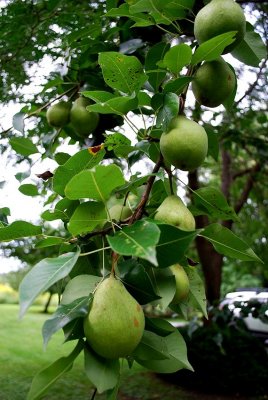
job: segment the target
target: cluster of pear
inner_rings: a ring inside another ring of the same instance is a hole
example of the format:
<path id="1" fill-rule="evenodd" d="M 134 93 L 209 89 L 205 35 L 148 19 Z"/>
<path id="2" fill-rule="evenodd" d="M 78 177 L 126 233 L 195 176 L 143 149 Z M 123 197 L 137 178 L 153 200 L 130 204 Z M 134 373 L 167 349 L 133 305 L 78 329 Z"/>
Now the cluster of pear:
<path id="1" fill-rule="evenodd" d="M 200 10 L 195 19 L 194 26 L 194 34 L 199 44 L 200 44 L 221 34 L 232 31 L 236 31 L 235 41 L 225 48 L 224 53 L 232 51 L 244 38 L 246 30 L 246 22 L 244 14 L 240 6 L 233 0 L 213 0 Z M 233 69 L 221 57 L 213 61 L 204 62 L 197 71 L 192 82 L 192 89 L 196 99 L 202 105 L 213 108 L 223 104 L 234 91 L 236 84 L 236 78 Z"/>
<path id="2" fill-rule="evenodd" d="M 99 114 L 95 112 L 88 111 L 86 107 L 90 104 L 90 100 L 84 97 L 79 97 L 72 103 L 64 101 L 60 101 L 48 108 L 46 115 L 47 120 L 50 125 L 57 128 L 62 128 L 70 122 L 76 133 L 80 137 L 84 138 L 86 137 L 95 130 L 99 122 Z"/>

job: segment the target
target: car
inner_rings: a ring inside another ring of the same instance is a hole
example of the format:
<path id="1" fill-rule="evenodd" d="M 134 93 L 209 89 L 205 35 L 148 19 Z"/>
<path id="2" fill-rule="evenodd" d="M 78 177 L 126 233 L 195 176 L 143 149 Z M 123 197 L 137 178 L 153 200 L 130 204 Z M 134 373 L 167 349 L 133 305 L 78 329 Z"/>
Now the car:
<path id="1" fill-rule="evenodd" d="M 234 316 L 238 318 L 243 318 L 244 321 L 247 328 L 250 332 L 264 341 L 268 347 L 268 288 L 241 288 L 234 292 L 227 293 L 224 299 L 220 303 L 220 309 L 223 309 L 223 307 L 227 306 L 229 310 L 233 312 Z"/>

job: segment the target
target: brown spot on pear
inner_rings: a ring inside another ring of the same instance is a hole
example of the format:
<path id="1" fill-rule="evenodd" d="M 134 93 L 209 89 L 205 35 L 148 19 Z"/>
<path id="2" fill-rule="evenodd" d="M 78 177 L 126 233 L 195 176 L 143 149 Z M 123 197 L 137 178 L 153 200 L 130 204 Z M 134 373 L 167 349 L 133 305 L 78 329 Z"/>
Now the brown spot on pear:
<path id="1" fill-rule="evenodd" d="M 105 358 L 114 359 L 127 356 L 131 354 L 139 343 L 143 334 L 145 323 L 144 313 L 137 310 L 137 302 L 129 293 L 121 282 L 112 275 L 110 277 L 102 281 L 98 286 L 95 292 L 91 308 L 88 315 L 84 320 L 84 331 L 87 341 L 96 353 Z"/>

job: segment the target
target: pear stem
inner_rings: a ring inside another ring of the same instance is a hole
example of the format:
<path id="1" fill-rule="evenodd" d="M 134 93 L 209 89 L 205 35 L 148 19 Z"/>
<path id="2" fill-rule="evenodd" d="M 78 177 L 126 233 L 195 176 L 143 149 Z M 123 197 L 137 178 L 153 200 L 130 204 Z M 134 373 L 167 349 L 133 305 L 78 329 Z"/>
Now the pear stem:
<path id="1" fill-rule="evenodd" d="M 94 391 L 90 400 L 94 400 L 95 397 L 97 392 L 97 389 L 98 388 L 94 389 Z"/>
<path id="2" fill-rule="evenodd" d="M 117 253 L 113 251 L 112 254 L 112 265 L 111 274 L 114 275 L 115 275 L 115 267 L 117 263 L 119 257 L 119 253 L 118 255 Z"/>

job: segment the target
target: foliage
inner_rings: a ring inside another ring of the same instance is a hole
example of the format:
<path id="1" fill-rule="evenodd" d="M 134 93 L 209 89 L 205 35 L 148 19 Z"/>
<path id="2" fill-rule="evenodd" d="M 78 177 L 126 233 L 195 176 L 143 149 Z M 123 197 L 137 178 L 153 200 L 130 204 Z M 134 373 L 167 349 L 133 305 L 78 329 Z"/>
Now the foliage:
<path id="1" fill-rule="evenodd" d="M 37 225 L 24 220 L 10 222 L 8 206 L 1 209 L 0 241 L 6 242 L 30 238 L 41 253 L 48 248 L 51 253 L 42 257 L 23 279 L 20 288 L 20 316 L 22 317 L 40 293 L 56 285 L 63 300 L 53 316 L 43 326 L 43 336 L 45 345 L 54 333 L 63 328 L 65 341 L 75 341 L 73 350 L 40 371 L 33 380 L 27 399 L 39 399 L 54 382 L 73 367 L 73 363 L 80 353 L 84 352 L 86 375 L 99 392 L 107 392 L 107 399 L 116 398 L 119 384 L 119 360 L 106 359 L 95 353 L 84 337 L 83 318 L 94 304 L 94 294 L 97 284 L 110 274 L 116 275 L 138 303 L 166 309 L 169 305 L 174 311 L 186 318 L 193 309 L 206 315 L 205 290 L 193 260 L 189 259 L 190 247 L 202 240 L 215 254 L 240 260 L 261 263 L 260 259 L 245 241 L 231 230 L 233 221 L 238 221 L 237 210 L 227 201 L 232 200 L 231 189 L 221 191 L 206 185 L 201 188 L 183 185 L 192 192 L 193 204 L 192 211 L 197 221 L 204 216 L 208 222 L 191 231 L 180 230 L 173 221 L 166 223 L 154 219 L 155 212 L 168 195 L 176 194 L 180 179 L 179 173 L 163 157 L 159 148 L 160 136 L 169 134 L 173 119 L 186 113 L 201 121 L 203 135 L 208 136 L 208 165 L 217 162 L 220 143 L 224 153 L 230 149 L 237 151 L 236 163 L 249 148 L 240 149 L 244 139 L 258 157 L 258 161 L 249 167 L 250 173 L 259 173 L 267 146 L 263 133 L 267 118 L 263 112 L 263 124 L 251 140 L 245 130 L 238 141 L 236 129 L 238 121 L 233 118 L 235 111 L 240 116 L 238 120 L 243 125 L 242 110 L 234 103 L 235 89 L 223 103 L 228 113 L 223 114 L 223 123 L 217 128 L 202 119 L 202 112 L 198 106 L 194 111 L 185 107 L 189 85 L 201 63 L 217 59 L 234 40 L 236 31 L 221 33 L 198 46 L 193 36 L 193 18 L 203 4 L 189 0 L 177 1 L 116 1 L 98 2 L 78 1 L 74 10 L 73 4 L 59 0 L 49 0 L 45 2 L 10 1 L 3 9 L 0 46 L 2 62 L 1 75 L 3 83 L 2 98 L 5 102 L 15 98 L 25 104 L 13 118 L 13 126 L 3 132 L 3 149 L 13 153 L 18 161 L 27 161 L 32 166 L 37 153 L 41 159 L 53 159 L 58 165 L 54 172 L 46 171 L 38 175 L 39 181 L 34 185 L 23 179 L 29 177 L 19 173 L 20 192 L 27 196 L 44 195 L 44 209 Z M 145 318 L 145 328 L 142 338 L 136 349 L 126 357 L 130 368 L 134 361 L 156 372 L 174 372 L 183 368 L 191 369 L 184 339 L 172 325 L 160 318 Z M 82 112 L 99 113 L 98 126 L 85 137 L 65 118 L 66 125 L 55 130 L 48 123 L 45 112 L 55 102 L 68 102 L 67 109 L 81 95 L 90 100 Z M 257 66 L 265 56 L 265 47 L 259 35 L 249 25 L 247 34 L 234 55 L 248 65 Z M 31 66 L 48 60 L 55 66 L 36 95 L 27 98 L 22 91 L 32 78 Z M 188 297 L 176 305 L 172 304 L 176 290 L 176 282 L 170 266 L 181 263 L 188 276 L 190 285 Z M 112 219 L 109 209 L 115 204 L 128 205 L 132 212 L 129 218 Z M 62 235 L 52 233 L 44 222 L 58 221 Z M 140 160 L 152 166 L 149 172 L 131 172 L 139 169 Z M 72 147 L 71 154 L 61 150 L 64 143 Z M 205 264 L 202 259 L 203 248 L 198 252 L 204 270 Z M 248 57 L 245 49 L 250 44 L 251 51 Z M 195 172 L 189 170 L 189 182 Z M 193 166 L 200 166 L 204 157 Z M 23 69 L 16 68 L 23 61 Z M 197 143 L 191 143 L 192 151 Z M 244 205 L 247 196 L 240 201 Z M 15 24 L 19 27 L 13 34 Z M 82 279 L 90 284 L 84 286 Z"/>
<path id="2" fill-rule="evenodd" d="M 194 389 L 198 389 L 203 392 L 207 393 L 211 392 L 216 393 L 220 392 L 233 395 L 242 394 L 248 395 L 265 394 L 267 393 L 268 358 L 265 346 L 260 340 L 252 335 L 246 328 L 242 319 L 235 317 L 228 307 L 225 307 L 221 310 L 216 309 L 210 310 L 211 316 L 210 324 L 205 324 L 201 326 L 194 320 L 185 328 L 181 331 L 186 341 L 189 351 L 188 355 L 195 372 L 194 374 L 188 371 L 179 371 L 178 373 L 162 377 L 180 385 Z"/>

